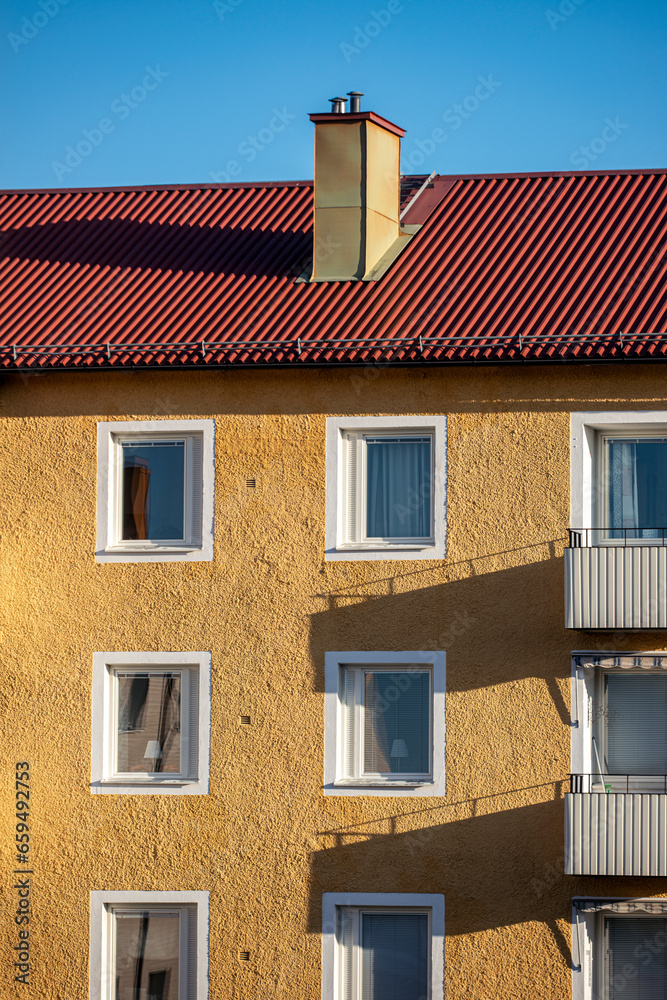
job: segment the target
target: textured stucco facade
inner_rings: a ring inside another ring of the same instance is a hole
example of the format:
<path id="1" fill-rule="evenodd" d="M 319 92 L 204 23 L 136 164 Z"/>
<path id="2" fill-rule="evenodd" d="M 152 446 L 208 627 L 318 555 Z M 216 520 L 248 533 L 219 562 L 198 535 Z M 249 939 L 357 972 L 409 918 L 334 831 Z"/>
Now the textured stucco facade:
<path id="1" fill-rule="evenodd" d="M 563 800 L 570 768 L 570 651 L 578 649 L 666 649 L 665 633 L 573 633 L 563 627 L 563 554 L 569 521 L 570 411 L 667 409 L 666 369 L 658 365 L 524 367 L 59 373 L 5 377 L 0 399 L 0 450 L 3 478 L 1 729 L 3 773 L 0 995 L 66 1000 L 88 997 L 90 890 L 210 890 L 210 999 L 321 996 L 321 904 L 323 892 L 443 893 L 445 901 L 447 999 L 552 1000 L 571 995 L 570 902 L 572 895 L 663 895 L 660 879 L 568 877 L 563 874 Z M 439 799 L 322 796 L 324 652 L 340 650 L 445 650 L 447 654 L 447 797 Z M 447 559 L 325 562 L 325 421 L 327 415 L 447 414 Z M 92 653 L 102 650 L 208 651 L 212 654 L 210 795 L 206 796 L 90 795 Z M 215 419 L 215 556 L 213 562 L 95 563 L 96 427 L 98 420 L 139 420 L 159 417 Z M 14 762 L 30 761 L 32 866 L 31 985 L 14 984 Z"/>

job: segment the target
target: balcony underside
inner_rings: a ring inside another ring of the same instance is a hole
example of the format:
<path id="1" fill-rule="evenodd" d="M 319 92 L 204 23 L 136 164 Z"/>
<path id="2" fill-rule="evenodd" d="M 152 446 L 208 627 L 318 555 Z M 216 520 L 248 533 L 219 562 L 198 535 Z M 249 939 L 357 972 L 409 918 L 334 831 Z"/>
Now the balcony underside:
<path id="1" fill-rule="evenodd" d="M 565 795 L 565 873 L 575 875 L 667 876 L 667 794 L 609 793 L 578 793 Z"/>
<path id="2" fill-rule="evenodd" d="M 667 628 L 667 547 L 660 545 L 639 545 L 617 546 L 612 545 L 565 549 L 565 627 L 575 629 L 654 629 Z"/>

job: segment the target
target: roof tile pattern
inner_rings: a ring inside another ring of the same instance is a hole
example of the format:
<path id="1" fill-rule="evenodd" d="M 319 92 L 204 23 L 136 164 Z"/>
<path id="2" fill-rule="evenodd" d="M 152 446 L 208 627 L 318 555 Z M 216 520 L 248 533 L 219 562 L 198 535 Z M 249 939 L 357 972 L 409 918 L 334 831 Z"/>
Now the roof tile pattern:
<path id="1" fill-rule="evenodd" d="M 666 358 L 667 354 L 667 175 L 664 170 L 603 173 L 435 177 L 408 210 L 405 221 L 424 223 L 406 249 L 379 282 L 297 282 L 312 254 L 312 182 L 96 190 L 9 192 L 0 195 L 0 365 L 10 368 L 304 364 L 432 363 Z M 404 202 L 407 206 L 426 179 L 405 178 Z"/>

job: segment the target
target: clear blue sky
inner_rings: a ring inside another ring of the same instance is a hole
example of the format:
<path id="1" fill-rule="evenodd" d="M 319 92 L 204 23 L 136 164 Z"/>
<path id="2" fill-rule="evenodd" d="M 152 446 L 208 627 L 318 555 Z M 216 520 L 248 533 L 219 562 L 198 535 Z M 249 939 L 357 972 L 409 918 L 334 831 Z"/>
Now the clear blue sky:
<path id="1" fill-rule="evenodd" d="M 405 172 L 471 173 L 660 167 L 666 166 L 667 4 L 664 0 L 344 0 L 329 4 L 290 0 L 3 0 L 0 9 L 4 140 L 0 157 L 0 187 L 76 187 L 312 178 L 312 129 L 307 112 L 329 110 L 328 98 L 356 89 L 365 92 L 361 109 L 377 111 L 408 130 L 402 146 Z"/>

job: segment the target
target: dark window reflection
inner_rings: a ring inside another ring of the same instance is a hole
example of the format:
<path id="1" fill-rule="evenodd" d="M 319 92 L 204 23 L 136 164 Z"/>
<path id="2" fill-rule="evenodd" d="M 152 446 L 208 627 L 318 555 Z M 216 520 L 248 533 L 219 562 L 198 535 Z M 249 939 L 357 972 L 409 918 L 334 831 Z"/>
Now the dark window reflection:
<path id="1" fill-rule="evenodd" d="M 123 471 L 122 492 L 122 524 L 123 538 L 129 540 L 183 540 L 185 536 L 184 529 L 185 441 L 156 441 L 152 442 L 122 442 Z"/>
<path id="2" fill-rule="evenodd" d="M 116 913 L 116 1000 L 178 1000 L 179 960 L 179 913 L 174 911 Z"/>
<path id="3" fill-rule="evenodd" d="M 118 695 L 117 772 L 122 773 L 133 772 L 179 774 L 181 769 L 181 732 L 180 717 L 181 695 L 181 675 L 177 673 L 152 673 L 143 675 L 131 674 L 118 674 Z"/>

